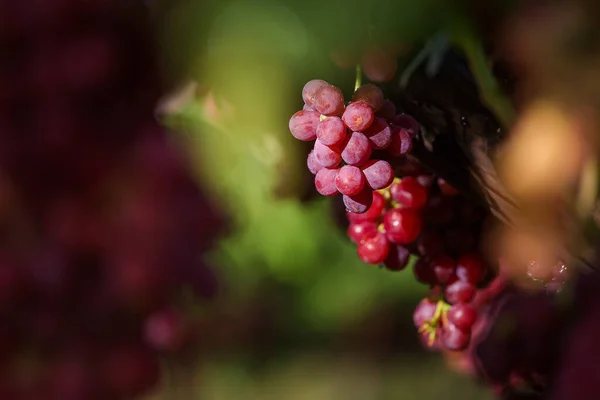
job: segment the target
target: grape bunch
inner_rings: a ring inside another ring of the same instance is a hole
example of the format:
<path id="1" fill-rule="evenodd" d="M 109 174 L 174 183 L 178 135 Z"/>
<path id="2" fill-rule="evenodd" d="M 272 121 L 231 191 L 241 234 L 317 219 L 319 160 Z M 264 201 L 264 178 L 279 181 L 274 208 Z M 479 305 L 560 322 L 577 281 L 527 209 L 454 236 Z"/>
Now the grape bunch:
<path id="1" fill-rule="evenodd" d="M 115 1 L 89 2 L 56 0 L 12 2 L 1 0 L 0 47 L 4 56 L 0 61 L 0 365 L 0 399 L 134 399 L 154 388 L 160 378 L 160 357 L 179 354 L 194 338 L 194 327 L 181 299 L 183 287 L 206 299 L 216 294 L 215 274 L 201 257 L 213 245 L 218 229 L 225 220 L 197 184 L 182 149 L 154 119 L 154 106 L 162 92 L 154 52 L 153 35 L 144 3 Z"/>
<path id="2" fill-rule="evenodd" d="M 420 125 L 408 114 L 396 114 L 396 109 L 393 103 L 385 98 L 382 92 L 377 86 L 370 84 L 362 85 L 356 90 L 349 103 L 345 104 L 342 90 L 322 80 L 311 80 L 303 87 L 302 96 L 305 104 L 302 110 L 295 113 L 289 121 L 289 129 L 295 138 L 302 141 L 314 141 L 313 150 L 308 154 L 307 163 L 308 168 L 315 176 L 315 187 L 322 196 L 333 196 L 341 192 L 346 208 L 354 213 L 363 213 L 371 206 L 373 199 L 373 191 L 382 189 L 390 185 L 394 177 L 394 172 L 389 162 L 379 158 L 371 158 L 378 151 L 385 150 L 389 155 L 400 156 L 410 152 L 413 138 L 418 132 Z"/>

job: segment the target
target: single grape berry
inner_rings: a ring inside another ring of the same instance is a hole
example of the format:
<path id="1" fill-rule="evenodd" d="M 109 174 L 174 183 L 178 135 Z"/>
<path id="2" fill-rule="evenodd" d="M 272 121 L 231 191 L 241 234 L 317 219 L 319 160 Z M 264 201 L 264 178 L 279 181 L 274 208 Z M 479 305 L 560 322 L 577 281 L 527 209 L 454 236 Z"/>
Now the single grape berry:
<path id="1" fill-rule="evenodd" d="M 370 206 L 367 211 L 361 214 L 351 213 L 353 212 L 347 212 L 347 216 L 349 221 L 353 223 L 355 222 L 368 221 L 375 221 L 380 217 L 384 210 L 386 206 L 386 201 L 384 197 L 379 192 L 373 191 L 371 197 L 372 195 L 372 201 Z"/>
<path id="2" fill-rule="evenodd" d="M 323 168 L 319 170 L 315 176 L 315 188 L 321 195 L 326 196 L 335 196 L 338 192 L 335 182 L 336 177 L 338 173 L 338 169 Z"/>
<path id="3" fill-rule="evenodd" d="M 310 141 L 316 139 L 316 130 L 319 123 L 320 116 L 319 112 L 313 111 L 302 110 L 297 112 L 290 118 L 289 127 L 291 134 L 297 139 L 303 141 Z"/>
<path id="4" fill-rule="evenodd" d="M 314 144 L 314 149 L 313 149 L 316 161 L 324 167 L 328 168 L 332 168 L 336 167 L 340 164 L 342 160 L 342 156 L 338 150 L 335 146 L 331 147 L 326 145 L 322 143 L 317 139 Z"/>
<path id="5" fill-rule="evenodd" d="M 342 91 L 338 88 L 332 85 L 327 85 L 319 88 L 316 92 L 314 98 L 314 108 L 320 113 L 327 116 L 340 116 L 344 110 L 344 99 Z"/>
<path id="6" fill-rule="evenodd" d="M 371 143 L 373 149 L 385 149 L 390 145 L 392 137 L 392 131 L 389 125 L 385 119 L 379 117 L 375 117 L 373 122 L 370 127 L 363 131 L 363 132 L 368 138 Z"/>
<path id="7" fill-rule="evenodd" d="M 447 300 L 450 304 L 463 303 L 467 303 L 471 301 L 475 295 L 476 291 L 476 287 L 469 283 L 458 280 L 454 282 L 449 284 L 445 289 L 445 296 Z"/>
<path id="8" fill-rule="evenodd" d="M 365 185 L 365 177 L 362 171 L 358 167 L 347 165 L 340 167 L 335 180 L 336 187 L 339 192 L 345 195 L 352 196 L 358 194 L 362 190 Z"/>
<path id="9" fill-rule="evenodd" d="M 399 127 L 405 129 L 413 138 L 419 131 L 419 125 L 417 121 L 411 116 L 407 114 L 400 114 L 396 115 L 392 121 L 393 124 Z"/>
<path id="10" fill-rule="evenodd" d="M 394 103 L 387 99 L 386 99 L 381 107 L 376 111 L 375 115 L 380 117 L 383 118 L 389 122 L 392 121 L 396 114 L 396 108 L 394 104 Z"/>
<path id="11" fill-rule="evenodd" d="M 363 71 L 370 81 L 378 83 L 389 82 L 394 78 L 398 68 L 398 63 L 396 57 L 389 51 L 376 47 L 374 47 L 367 50 L 363 55 L 361 62 Z"/>
<path id="12" fill-rule="evenodd" d="M 471 253 L 462 255 L 458 258 L 456 268 L 456 276 L 462 281 L 467 282 L 473 285 L 477 285 L 483 277 L 485 270 L 485 264 L 483 260 L 480 256 L 475 253 Z"/>
<path id="13" fill-rule="evenodd" d="M 470 334 L 464 332 L 457 327 L 453 323 L 448 323 L 443 326 L 441 336 L 441 342 L 444 347 L 448 350 L 453 351 L 457 351 L 465 349 L 469 343 L 470 339 Z"/>
<path id="14" fill-rule="evenodd" d="M 374 120 L 374 111 L 370 106 L 363 102 L 353 102 L 348 105 L 344 111 L 342 117 L 343 121 L 349 129 L 355 132 L 362 132 L 371 126 Z"/>
<path id="15" fill-rule="evenodd" d="M 317 91 L 322 87 L 328 86 L 330 84 L 323 80 L 315 79 L 310 81 L 305 84 L 302 90 L 302 97 L 305 105 L 314 109 L 314 98 Z"/>
<path id="16" fill-rule="evenodd" d="M 384 264 L 387 269 L 393 271 L 399 271 L 404 269 L 408 264 L 410 257 L 410 251 L 405 247 L 401 245 L 396 245 L 394 244 L 390 246 L 390 250 L 388 256 L 385 261 Z"/>
<path id="17" fill-rule="evenodd" d="M 310 172 L 314 175 L 316 175 L 319 170 L 323 168 L 323 166 L 322 165 L 318 163 L 314 154 L 314 149 L 313 151 L 312 149 L 307 158 L 307 166 Z"/>
<path id="18" fill-rule="evenodd" d="M 360 222 L 351 223 L 348 227 L 347 232 L 351 240 L 355 243 L 359 243 L 366 237 L 374 235 L 378 227 L 376 223 L 371 221 L 364 221 Z"/>
<path id="19" fill-rule="evenodd" d="M 389 243 L 384 234 L 377 231 L 375 233 L 364 238 L 357 246 L 357 253 L 359 258 L 364 262 L 368 264 L 380 264 L 386 259 L 389 251 Z"/>
<path id="20" fill-rule="evenodd" d="M 394 126 L 391 126 L 391 134 L 390 143 L 386 149 L 388 153 L 394 156 L 399 156 L 408 153 L 412 148 L 412 138 L 410 134 L 406 129 Z"/>
<path id="21" fill-rule="evenodd" d="M 419 258 L 415 263 L 413 267 L 413 272 L 415 277 L 418 282 L 429 285 L 434 286 L 437 282 L 437 278 L 430 263 L 430 261 L 425 258 Z"/>
<path id="22" fill-rule="evenodd" d="M 368 186 L 374 190 L 382 189 L 388 187 L 393 182 L 394 176 L 394 172 L 392 167 L 387 161 L 381 160 L 370 160 L 361 167 L 363 173 L 366 179 Z"/>
<path id="23" fill-rule="evenodd" d="M 393 184 L 390 188 L 390 193 L 392 200 L 399 204 L 401 207 L 414 210 L 420 210 L 425 207 L 427 200 L 427 191 L 415 178 L 409 177 L 405 177 L 399 182 Z"/>
<path id="24" fill-rule="evenodd" d="M 372 151 L 370 142 L 364 134 L 359 132 L 352 132 L 345 143 L 341 153 L 341 157 L 348 165 L 361 166 L 369 160 Z"/>
<path id="25" fill-rule="evenodd" d="M 421 216 L 410 210 L 404 210 L 396 208 L 388 211 L 384 216 L 383 222 L 387 237 L 392 243 L 401 244 L 408 244 L 416 240 L 421 231 Z"/>
<path id="26" fill-rule="evenodd" d="M 339 117 L 333 116 L 332 117 L 328 117 L 319 122 L 316 129 L 316 136 L 320 142 L 328 146 L 338 145 L 343 142 L 346 136 L 346 127 L 343 122 Z"/>
<path id="27" fill-rule="evenodd" d="M 431 260 L 431 267 L 438 283 L 443 285 L 449 282 L 455 273 L 455 269 L 456 265 L 454 261 L 451 257 L 445 255 L 441 255 L 436 257 Z"/>
<path id="28" fill-rule="evenodd" d="M 346 208 L 349 212 L 359 214 L 365 213 L 371 206 L 373 202 L 373 197 L 372 192 L 369 188 L 365 186 L 361 192 L 354 196 L 343 195 L 343 201 Z"/>
<path id="29" fill-rule="evenodd" d="M 448 311 L 447 316 L 448 321 L 464 332 L 470 332 L 470 331 L 476 320 L 477 314 L 474 308 L 467 304 L 463 303 L 459 303 L 452 306 L 450 310 Z"/>
<path id="30" fill-rule="evenodd" d="M 371 107 L 375 111 L 379 110 L 383 105 L 385 100 L 384 95 L 380 88 L 372 84 L 366 84 L 361 86 L 357 89 L 352 97 L 352 102 L 358 102 L 360 101 L 365 103 Z"/>
<path id="31" fill-rule="evenodd" d="M 413 322 L 416 328 L 420 328 L 426 323 L 430 322 L 434 317 L 436 312 L 437 306 L 437 302 L 431 300 L 427 298 L 423 298 L 418 304 L 415 309 L 413 313 Z"/>

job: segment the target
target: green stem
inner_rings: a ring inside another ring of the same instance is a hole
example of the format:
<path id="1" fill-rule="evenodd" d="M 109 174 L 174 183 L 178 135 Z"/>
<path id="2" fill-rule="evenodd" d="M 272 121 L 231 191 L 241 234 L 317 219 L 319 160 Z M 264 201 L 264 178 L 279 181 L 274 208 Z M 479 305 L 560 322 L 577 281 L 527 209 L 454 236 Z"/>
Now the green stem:
<path id="1" fill-rule="evenodd" d="M 357 64 L 356 69 L 356 74 L 354 90 L 355 92 L 362 84 L 362 70 L 360 64 Z"/>

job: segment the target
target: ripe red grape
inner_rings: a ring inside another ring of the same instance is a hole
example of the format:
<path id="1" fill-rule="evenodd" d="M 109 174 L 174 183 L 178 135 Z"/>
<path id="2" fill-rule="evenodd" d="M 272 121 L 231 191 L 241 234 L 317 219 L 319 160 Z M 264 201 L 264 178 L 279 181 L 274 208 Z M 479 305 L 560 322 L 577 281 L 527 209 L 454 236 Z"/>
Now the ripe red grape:
<path id="1" fill-rule="evenodd" d="M 473 285 L 477 285 L 483 277 L 485 270 L 485 264 L 482 258 L 478 254 L 474 253 L 471 253 L 462 255 L 458 258 L 456 268 L 456 276 L 462 281 L 467 282 Z"/>
<path id="2" fill-rule="evenodd" d="M 414 275 L 418 282 L 429 285 L 435 285 L 437 282 L 437 278 L 430 263 L 430 261 L 425 258 L 421 258 L 416 261 L 413 267 L 413 271 Z"/>
<path id="3" fill-rule="evenodd" d="M 361 214 L 358 214 L 350 212 L 347 213 L 348 220 L 351 222 L 374 221 L 380 217 L 384 210 L 386 205 L 386 200 L 379 192 L 373 191 L 372 194 L 372 201 L 370 206 L 367 211 Z"/>
<path id="4" fill-rule="evenodd" d="M 373 203 L 373 197 L 372 192 L 369 188 L 365 186 L 361 192 L 354 196 L 343 195 L 343 201 L 346 208 L 349 212 L 359 214 L 365 213 L 370 208 Z"/>
<path id="5" fill-rule="evenodd" d="M 333 168 L 338 166 L 342 162 L 342 157 L 340 153 L 336 147 L 331 147 L 321 143 L 319 139 L 317 139 L 314 144 L 314 154 L 316 161 L 324 167 L 329 168 Z"/>
<path id="6" fill-rule="evenodd" d="M 338 145 L 338 144 L 342 143 L 346 136 L 346 127 L 343 122 L 339 117 L 333 116 L 332 117 L 328 117 L 323 120 L 317 125 L 316 132 L 316 136 L 320 142 L 328 146 Z"/>
<path id="7" fill-rule="evenodd" d="M 451 304 L 462 303 L 466 303 L 471 301 L 475 295 L 476 289 L 474 286 L 469 283 L 459 280 L 449 284 L 445 289 L 445 296 L 447 300 Z"/>
<path id="8" fill-rule="evenodd" d="M 314 175 L 321 169 L 324 168 L 316 159 L 315 155 L 314 154 L 314 150 L 311 150 L 307 158 L 307 166 L 310 172 Z"/>
<path id="9" fill-rule="evenodd" d="M 394 178 L 394 173 L 391 165 L 387 161 L 381 160 L 370 160 L 361 167 L 367 182 L 368 186 L 374 190 L 382 189 L 388 187 L 392 182 Z"/>
<path id="10" fill-rule="evenodd" d="M 418 304 L 413 313 L 413 322 L 416 328 L 419 328 L 432 320 L 435 314 L 437 306 L 437 302 L 431 300 L 427 298 L 423 298 Z"/>
<path id="11" fill-rule="evenodd" d="M 469 332 L 473 326 L 477 318 L 477 314 L 473 307 L 467 304 L 463 303 L 459 303 L 452 306 L 450 310 L 448 311 L 447 316 L 448 321 L 464 332 Z"/>
<path id="12" fill-rule="evenodd" d="M 357 246 L 357 254 L 362 261 L 368 264 L 379 264 L 385 261 L 389 251 L 389 243 L 384 234 L 378 231 L 364 238 Z"/>
<path id="13" fill-rule="evenodd" d="M 441 342 L 446 349 L 453 351 L 457 351 L 465 349 L 468 345 L 470 340 L 470 334 L 464 332 L 457 327 L 453 323 L 449 323 L 443 326 L 441 336 Z"/>
<path id="14" fill-rule="evenodd" d="M 386 150 L 393 156 L 399 156 L 408 153 L 412 148 L 412 138 L 410 134 L 406 129 L 398 127 L 391 126 L 391 134 L 390 143 Z"/>
<path id="15" fill-rule="evenodd" d="M 348 165 L 361 166 L 369 160 L 372 151 L 370 142 L 364 134 L 359 132 L 352 132 L 346 142 L 341 153 L 341 157 Z"/>
<path id="16" fill-rule="evenodd" d="M 392 121 L 393 124 L 399 127 L 405 129 L 413 138 L 419 131 L 419 123 L 411 116 L 407 114 L 400 114 L 396 115 Z"/>
<path id="17" fill-rule="evenodd" d="M 382 149 L 386 148 L 390 145 L 392 137 L 392 133 L 391 129 L 389 125 L 383 118 L 379 117 L 375 117 L 373 122 L 370 127 L 362 132 L 369 138 L 373 149 Z"/>
<path id="18" fill-rule="evenodd" d="M 290 118 L 289 127 L 291 134 L 297 139 L 303 141 L 310 141 L 316 139 L 316 134 L 317 126 L 319 123 L 320 114 L 315 111 L 302 110 L 297 112 Z"/>
<path id="19" fill-rule="evenodd" d="M 396 108 L 394 104 L 394 103 L 387 99 L 383 101 L 383 105 L 376 112 L 376 116 L 382 117 L 383 118 L 389 122 L 393 120 L 396 114 Z"/>
<path id="20" fill-rule="evenodd" d="M 314 108 L 314 100 L 316 92 L 321 88 L 330 85 L 326 81 L 318 79 L 314 79 L 306 83 L 302 90 L 302 97 L 305 104 L 309 107 Z"/>
<path id="21" fill-rule="evenodd" d="M 335 181 L 338 173 L 338 169 L 324 168 L 320 169 L 315 176 L 315 188 L 321 195 L 326 196 L 335 196 L 338 192 Z"/>
<path id="22" fill-rule="evenodd" d="M 410 251 L 406 247 L 399 245 L 392 244 L 390 248 L 389 254 L 384 263 L 385 266 L 388 270 L 397 271 L 403 270 L 408 264 L 410 257 Z"/>
<path id="23" fill-rule="evenodd" d="M 350 238 L 354 243 L 358 243 L 364 239 L 365 237 L 373 235 L 377 231 L 378 227 L 376 223 L 371 221 L 363 221 L 361 222 L 357 222 L 351 223 L 348 227 L 347 232 Z M 361 213 L 356 215 L 362 215 Z"/>
<path id="24" fill-rule="evenodd" d="M 374 111 L 378 111 L 384 103 L 384 95 L 380 88 L 372 84 L 366 84 L 359 87 L 355 92 L 352 97 L 352 102 L 356 102 L 360 101 L 365 103 L 371 107 Z"/>
<path id="25" fill-rule="evenodd" d="M 340 89 L 332 85 L 326 85 L 318 88 L 314 96 L 314 108 L 321 114 L 329 116 L 336 116 L 341 115 L 344 110 L 344 99 L 343 94 Z"/>
<path id="26" fill-rule="evenodd" d="M 343 121 L 349 129 L 355 132 L 362 132 L 371 126 L 375 117 L 373 109 L 370 106 L 363 102 L 353 102 L 348 105 L 344 111 L 342 117 Z"/>
<path id="27" fill-rule="evenodd" d="M 365 185 L 365 177 L 362 171 L 358 167 L 347 165 L 340 168 L 335 179 L 335 184 L 339 192 L 345 195 L 352 196 L 358 194 L 362 190 Z"/>
<path id="28" fill-rule="evenodd" d="M 439 256 L 431 260 L 431 266 L 437 281 L 442 285 L 448 283 L 454 275 L 456 266 L 455 261 L 451 257 L 444 255 Z"/>
<path id="29" fill-rule="evenodd" d="M 405 177 L 399 182 L 393 184 L 390 188 L 390 193 L 393 201 L 394 201 L 404 208 L 415 210 L 420 210 L 425 207 L 427 200 L 427 191 L 415 178 L 409 177 Z"/>
<path id="30" fill-rule="evenodd" d="M 421 231 L 421 217 L 412 211 L 408 210 L 404 210 L 396 208 L 388 211 L 384 216 L 383 222 L 387 237 L 392 243 L 401 244 L 408 244 L 416 240 Z"/>

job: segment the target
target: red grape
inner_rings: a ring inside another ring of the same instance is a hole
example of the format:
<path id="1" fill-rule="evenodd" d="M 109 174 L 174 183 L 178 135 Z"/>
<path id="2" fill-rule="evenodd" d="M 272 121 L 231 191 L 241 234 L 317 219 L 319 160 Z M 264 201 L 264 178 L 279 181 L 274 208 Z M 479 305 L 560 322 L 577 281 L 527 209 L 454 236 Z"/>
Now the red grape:
<path id="1" fill-rule="evenodd" d="M 311 150 L 307 158 L 307 166 L 310 172 L 314 175 L 321 169 L 324 168 L 316 159 L 315 155 L 314 154 L 314 150 Z"/>
<path id="2" fill-rule="evenodd" d="M 314 96 L 314 108 L 321 114 L 329 116 L 336 116 L 341 115 L 344 110 L 344 99 L 343 94 L 340 89 L 332 85 L 324 85 L 326 86 L 319 87 Z"/>
<path id="3" fill-rule="evenodd" d="M 352 196 L 358 194 L 362 190 L 365 185 L 365 177 L 362 171 L 358 167 L 347 165 L 340 168 L 335 179 L 335 184 L 339 192 L 345 195 Z"/>
<path id="4" fill-rule="evenodd" d="M 297 112 L 290 118 L 289 127 L 291 134 L 297 139 L 303 141 L 310 141 L 316 139 L 316 134 L 317 126 L 319 123 L 320 114 L 315 111 L 302 110 Z"/>
<path id="5" fill-rule="evenodd" d="M 469 283 L 458 280 L 454 282 L 449 284 L 445 289 L 445 296 L 447 300 L 450 304 L 462 303 L 466 303 L 471 301 L 475 295 L 476 289 L 474 286 Z"/>
<path id="6" fill-rule="evenodd" d="M 400 182 L 392 184 L 390 188 L 390 193 L 393 201 L 394 201 L 404 208 L 415 210 L 420 210 L 425 207 L 427 200 L 427 191 L 415 178 L 409 177 L 405 177 Z"/>
<path id="7" fill-rule="evenodd" d="M 321 88 L 330 85 L 326 81 L 318 79 L 314 79 L 306 83 L 302 90 L 302 97 L 305 104 L 309 107 L 314 108 L 314 100 L 316 92 Z"/>
<path id="8" fill-rule="evenodd" d="M 370 206 L 367 211 L 361 214 L 358 214 L 350 212 L 347 213 L 348 220 L 351 222 L 358 222 L 371 220 L 373 221 L 379 218 L 385 208 L 386 204 L 385 198 L 378 192 L 374 191 L 372 193 L 372 202 Z"/>
<path id="9" fill-rule="evenodd" d="M 383 149 L 389 146 L 391 142 L 392 134 L 391 129 L 389 125 L 384 119 L 379 117 L 375 117 L 373 122 L 369 128 L 362 132 L 369 138 L 373 149 Z"/>
<path id="10" fill-rule="evenodd" d="M 323 120 L 317 125 L 316 132 L 316 136 L 320 142 L 328 146 L 337 145 L 341 143 L 345 139 L 346 135 L 346 127 L 343 122 L 339 117 L 334 116 L 332 117 L 328 117 Z"/>
<path id="11" fill-rule="evenodd" d="M 456 272 L 456 276 L 462 281 L 467 282 L 473 285 L 477 285 L 483 277 L 485 270 L 485 264 L 482 258 L 478 255 L 474 253 L 468 253 L 470 254 L 465 254 L 459 257 L 457 261 Z"/>
<path id="12" fill-rule="evenodd" d="M 447 318 L 449 322 L 453 324 L 458 328 L 465 332 L 469 332 L 476 321 L 477 315 L 476 311 L 470 305 L 463 303 L 460 303 L 453 305 L 447 314 Z"/>
<path id="13" fill-rule="evenodd" d="M 361 64 L 365 75 L 367 76 L 370 81 L 379 83 L 384 82 L 388 82 L 392 80 L 397 72 L 398 64 L 396 59 L 391 52 L 375 47 L 366 51 L 363 55 Z"/>
<path id="14" fill-rule="evenodd" d="M 341 157 L 348 165 L 360 166 L 368 161 L 371 155 L 371 151 L 372 151 L 370 142 L 364 134 L 359 132 L 352 132 L 345 144 L 341 153 Z"/>
<path id="15" fill-rule="evenodd" d="M 361 167 L 363 173 L 370 188 L 377 190 L 388 187 L 392 182 L 394 178 L 394 173 L 392 167 L 387 161 L 379 160 L 370 160 Z"/>
<path id="16" fill-rule="evenodd" d="M 387 237 L 392 243 L 401 244 L 408 244 L 416 240 L 420 233 L 421 229 L 421 217 L 417 214 L 409 210 L 404 210 L 396 208 L 388 211 L 384 216 L 383 222 Z"/>
<path id="17" fill-rule="evenodd" d="M 413 322 L 416 328 L 420 328 L 426 323 L 430 322 L 434 318 L 437 307 L 437 302 L 431 300 L 427 298 L 423 298 L 418 304 L 413 313 Z"/>
<path id="18" fill-rule="evenodd" d="M 368 264 L 380 264 L 386 259 L 389 251 L 389 243 L 384 234 L 378 231 L 364 238 L 357 246 L 357 253 L 359 258 L 364 262 Z"/>
<path id="19" fill-rule="evenodd" d="M 419 131 L 419 123 L 411 116 L 407 114 L 400 114 L 395 116 L 392 122 L 395 125 L 406 130 L 412 137 L 416 135 Z"/>
<path id="20" fill-rule="evenodd" d="M 441 337 L 441 341 L 443 345 L 447 350 L 456 351 L 463 350 L 468 346 L 470 339 L 470 334 L 462 331 L 452 323 L 449 323 L 443 326 Z"/>
<path id="21" fill-rule="evenodd" d="M 413 271 L 414 275 L 418 282 L 425 284 L 431 285 L 435 285 L 437 282 L 437 278 L 433 270 L 432 266 L 428 260 L 424 258 L 420 258 L 420 259 L 416 261 L 413 267 Z"/>
<path id="22" fill-rule="evenodd" d="M 324 167 L 329 168 L 333 168 L 338 166 L 342 162 L 342 157 L 340 153 L 336 147 L 329 147 L 322 143 L 317 139 L 314 144 L 314 154 L 316 161 Z"/>
<path id="23" fill-rule="evenodd" d="M 455 271 L 456 265 L 454 261 L 451 257 L 445 255 L 441 255 L 434 258 L 431 262 L 431 267 L 438 283 L 443 285 L 449 282 L 454 275 Z"/>
<path id="24" fill-rule="evenodd" d="M 373 109 L 370 106 L 363 102 L 353 102 L 348 105 L 344 111 L 342 117 L 343 121 L 349 129 L 355 132 L 362 132 L 371 126 L 375 117 Z"/>
<path id="25" fill-rule="evenodd" d="M 378 227 L 376 223 L 371 221 L 364 221 L 360 222 L 356 222 L 352 223 L 348 226 L 347 232 L 349 236 L 354 243 L 358 243 L 368 236 L 373 235 L 377 231 Z"/>
<path id="26" fill-rule="evenodd" d="M 319 170 L 315 176 L 315 185 L 316 189 L 321 195 L 326 196 L 335 196 L 338 192 L 335 181 L 338 173 L 338 169 L 323 168 Z"/>
<path id="27" fill-rule="evenodd" d="M 412 146 L 412 138 L 407 130 L 399 127 L 391 126 L 391 134 L 390 143 L 386 150 L 393 156 L 399 156 L 407 153 L 411 150 Z"/>
<path id="28" fill-rule="evenodd" d="M 373 197 L 372 192 L 369 188 L 365 186 L 361 192 L 354 196 L 343 195 L 343 201 L 346 208 L 349 212 L 359 214 L 365 213 L 370 208 L 373 203 Z"/>
<path id="29" fill-rule="evenodd" d="M 385 266 L 388 270 L 397 271 L 403 270 L 407 265 L 409 261 L 410 257 L 410 251 L 406 247 L 399 245 L 391 245 L 389 253 L 384 263 Z"/>
<path id="30" fill-rule="evenodd" d="M 361 86 L 357 89 L 352 97 L 352 102 L 356 102 L 360 101 L 365 103 L 371 107 L 375 111 L 380 109 L 384 103 L 384 95 L 380 88 L 372 84 L 366 84 Z"/>
<path id="31" fill-rule="evenodd" d="M 389 122 L 392 121 L 396 114 L 396 108 L 394 104 L 394 103 L 387 99 L 383 101 L 383 105 L 376 112 L 376 116 L 378 116 L 383 118 Z"/>

